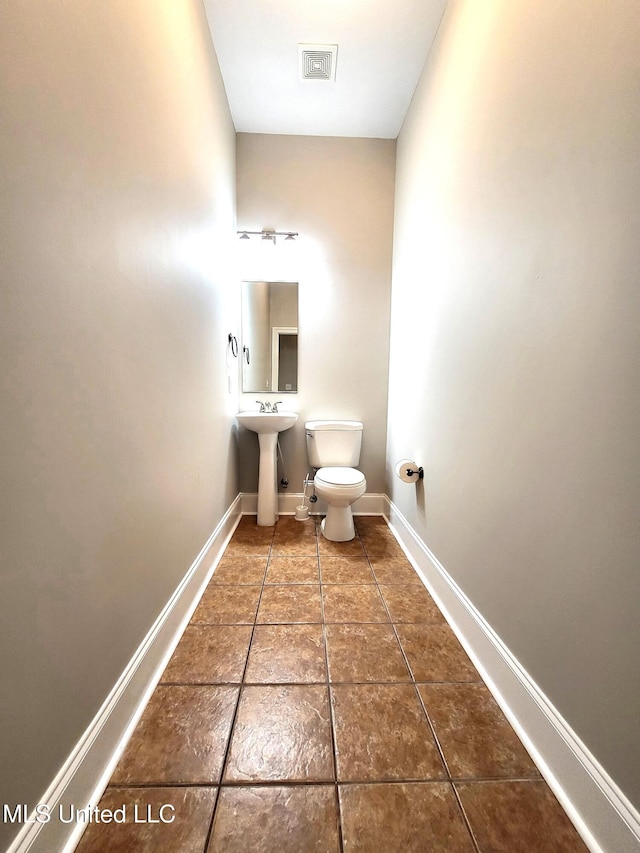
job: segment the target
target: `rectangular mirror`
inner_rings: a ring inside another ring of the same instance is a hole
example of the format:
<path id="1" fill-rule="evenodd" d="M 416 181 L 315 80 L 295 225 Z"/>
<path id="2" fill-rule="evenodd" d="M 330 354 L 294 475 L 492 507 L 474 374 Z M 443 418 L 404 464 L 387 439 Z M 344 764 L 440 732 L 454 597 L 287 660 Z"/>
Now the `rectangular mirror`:
<path id="1" fill-rule="evenodd" d="M 298 387 L 298 282 L 287 282 L 244 281 L 242 285 L 241 311 L 242 315 L 242 392 L 257 392 L 297 393 Z"/>

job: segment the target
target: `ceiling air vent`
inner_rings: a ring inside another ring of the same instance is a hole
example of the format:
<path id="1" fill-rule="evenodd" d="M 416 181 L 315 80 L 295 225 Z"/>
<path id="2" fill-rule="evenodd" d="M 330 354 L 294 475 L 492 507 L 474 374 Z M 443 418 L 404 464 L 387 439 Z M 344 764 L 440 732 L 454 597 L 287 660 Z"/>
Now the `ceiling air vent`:
<path id="1" fill-rule="evenodd" d="M 335 81 L 335 76 L 338 45 L 302 44 L 298 45 L 300 65 L 300 80 L 326 80 Z"/>

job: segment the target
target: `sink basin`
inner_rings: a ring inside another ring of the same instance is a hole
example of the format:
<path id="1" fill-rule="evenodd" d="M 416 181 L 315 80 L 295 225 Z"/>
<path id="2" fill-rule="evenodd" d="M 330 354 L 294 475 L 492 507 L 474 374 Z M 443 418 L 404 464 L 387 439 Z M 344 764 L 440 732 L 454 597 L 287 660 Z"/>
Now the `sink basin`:
<path id="1" fill-rule="evenodd" d="M 275 434 L 288 429 L 294 425 L 298 419 L 298 413 L 288 411 L 276 412 L 278 413 L 270 412 L 247 411 L 238 413 L 236 417 L 239 423 L 250 430 L 258 434 Z"/>
<path id="2" fill-rule="evenodd" d="M 236 414 L 236 419 L 241 425 L 257 434 L 260 450 L 258 480 L 257 511 L 257 525 L 262 526 L 271 526 L 276 523 L 278 516 L 277 463 L 277 449 L 278 433 L 288 429 L 298 421 L 298 414 L 291 411 L 271 412 L 247 411 Z"/>

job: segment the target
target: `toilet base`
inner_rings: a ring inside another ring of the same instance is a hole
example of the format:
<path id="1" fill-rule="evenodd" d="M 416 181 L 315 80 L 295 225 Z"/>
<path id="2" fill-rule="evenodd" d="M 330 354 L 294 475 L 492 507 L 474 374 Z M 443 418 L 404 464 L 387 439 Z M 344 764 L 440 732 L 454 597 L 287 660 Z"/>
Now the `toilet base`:
<path id="1" fill-rule="evenodd" d="M 328 507 L 326 516 L 321 523 L 321 531 L 323 535 L 327 540 L 336 542 L 349 541 L 355 538 L 355 530 L 351 505 L 342 507 L 332 506 Z"/>

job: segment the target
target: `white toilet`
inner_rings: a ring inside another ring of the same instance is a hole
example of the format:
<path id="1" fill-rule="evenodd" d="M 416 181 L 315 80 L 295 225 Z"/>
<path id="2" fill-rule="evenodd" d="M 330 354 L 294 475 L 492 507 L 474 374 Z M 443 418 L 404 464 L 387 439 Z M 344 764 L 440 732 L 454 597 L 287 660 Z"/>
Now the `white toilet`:
<path id="1" fill-rule="evenodd" d="M 354 467 L 359 461 L 361 446 L 363 425 L 360 421 L 318 420 L 305 422 L 306 440 L 309 462 L 316 471 L 314 481 L 316 494 L 327 502 L 328 507 L 326 516 L 321 525 L 322 532 L 325 538 L 332 541 L 347 541 L 353 539 L 355 534 L 351 505 L 366 492 L 366 480 L 364 475 Z"/>

